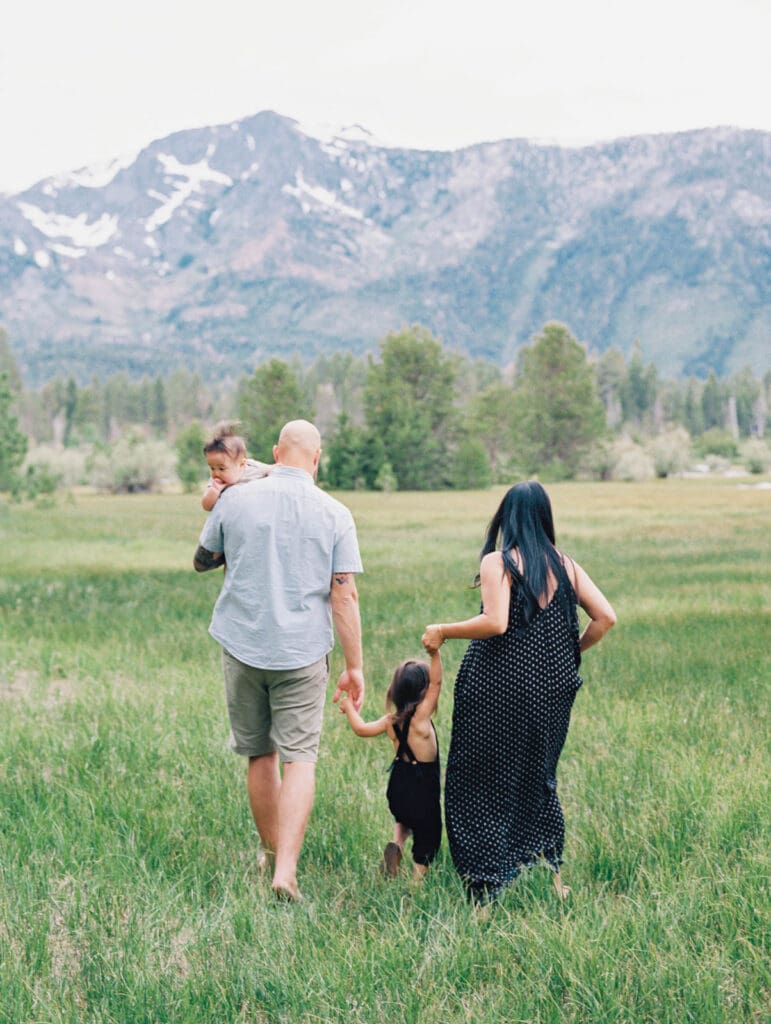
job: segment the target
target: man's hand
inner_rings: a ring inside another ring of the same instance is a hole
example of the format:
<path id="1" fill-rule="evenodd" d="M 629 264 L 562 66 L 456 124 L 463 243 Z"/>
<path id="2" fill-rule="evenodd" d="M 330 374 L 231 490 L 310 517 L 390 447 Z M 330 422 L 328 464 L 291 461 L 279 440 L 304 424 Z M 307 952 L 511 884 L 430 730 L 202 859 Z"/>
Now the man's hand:
<path id="1" fill-rule="evenodd" d="M 333 696 L 333 703 L 337 703 L 345 692 L 348 695 L 355 710 L 359 712 L 363 706 L 365 686 L 364 675 L 362 669 L 346 669 L 340 675 L 336 689 Z"/>

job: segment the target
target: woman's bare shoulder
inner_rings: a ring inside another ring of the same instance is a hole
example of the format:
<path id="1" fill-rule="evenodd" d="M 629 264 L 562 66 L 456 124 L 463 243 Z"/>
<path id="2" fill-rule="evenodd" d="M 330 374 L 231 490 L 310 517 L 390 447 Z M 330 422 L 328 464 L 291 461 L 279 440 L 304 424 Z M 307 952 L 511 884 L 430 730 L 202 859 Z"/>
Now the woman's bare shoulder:
<path id="1" fill-rule="evenodd" d="M 580 567 L 576 561 L 569 555 L 557 548 L 557 552 L 561 560 L 570 581 L 575 590 L 576 586 Z"/>

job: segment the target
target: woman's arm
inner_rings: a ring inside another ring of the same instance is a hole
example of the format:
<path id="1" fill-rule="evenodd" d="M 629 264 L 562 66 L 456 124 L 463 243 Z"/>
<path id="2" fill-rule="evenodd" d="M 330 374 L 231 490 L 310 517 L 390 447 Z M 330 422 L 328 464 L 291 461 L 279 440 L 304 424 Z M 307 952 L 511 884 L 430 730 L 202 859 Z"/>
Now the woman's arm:
<path id="1" fill-rule="evenodd" d="M 614 610 L 604 595 L 588 575 L 577 563 L 573 563 L 575 570 L 574 588 L 576 592 L 579 604 L 589 616 L 590 620 L 580 637 L 579 648 L 582 653 L 601 640 L 608 631 L 617 621 Z"/>
<path id="2" fill-rule="evenodd" d="M 345 714 L 355 734 L 361 737 L 374 737 L 387 731 L 387 727 L 391 716 L 386 714 L 376 721 L 366 722 L 362 719 L 355 707 L 353 701 L 346 692 L 342 693 L 339 704 L 341 712 Z"/>
<path id="3" fill-rule="evenodd" d="M 442 662 L 438 648 L 430 652 L 431 659 L 429 670 L 429 684 L 423 699 L 416 709 L 413 716 L 413 722 L 428 722 L 436 709 L 442 685 Z"/>
<path id="4" fill-rule="evenodd" d="M 504 572 L 502 555 L 500 551 L 491 552 L 483 558 L 480 567 L 480 577 L 482 604 L 483 608 L 480 614 L 470 619 L 454 623 L 434 624 L 427 626 L 423 636 L 422 641 L 427 650 L 439 647 L 445 639 L 484 639 L 504 633 L 508 627 L 511 584 L 508 574 Z"/>

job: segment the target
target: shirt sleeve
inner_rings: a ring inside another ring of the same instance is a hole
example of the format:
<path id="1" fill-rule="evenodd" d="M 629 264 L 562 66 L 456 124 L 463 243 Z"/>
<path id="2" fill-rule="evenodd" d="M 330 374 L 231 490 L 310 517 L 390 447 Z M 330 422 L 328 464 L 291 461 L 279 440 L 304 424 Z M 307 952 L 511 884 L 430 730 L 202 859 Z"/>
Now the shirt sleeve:
<path id="1" fill-rule="evenodd" d="M 333 554 L 333 572 L 356 573 L 364 572 L 360 555 L 355 525 L 352 517 L 349 512 L 341 523 Z"/>
<path id="2" fill-rule="evenodd" d="M 218 513 L 218 504 L 214 508 L 210 513 L 203 527 L 199 540 L 199 546 L 204 548 L 210 552 L 219 553 L 224 551 L 224 540 L 220 515 Z"/>

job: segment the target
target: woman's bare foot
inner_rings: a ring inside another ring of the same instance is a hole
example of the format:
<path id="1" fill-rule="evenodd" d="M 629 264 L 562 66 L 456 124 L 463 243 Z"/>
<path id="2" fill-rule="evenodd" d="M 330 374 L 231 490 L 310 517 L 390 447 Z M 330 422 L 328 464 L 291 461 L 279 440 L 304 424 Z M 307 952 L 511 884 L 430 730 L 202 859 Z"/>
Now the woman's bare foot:
<path id="1" fill-rule="evenodd" d="M 566 899 L 571 891 L 570 887 L 563 884 L 559 873 L 555 872 L 553 875 L 553 880 L 556 891 L 560 899 Z"/>

